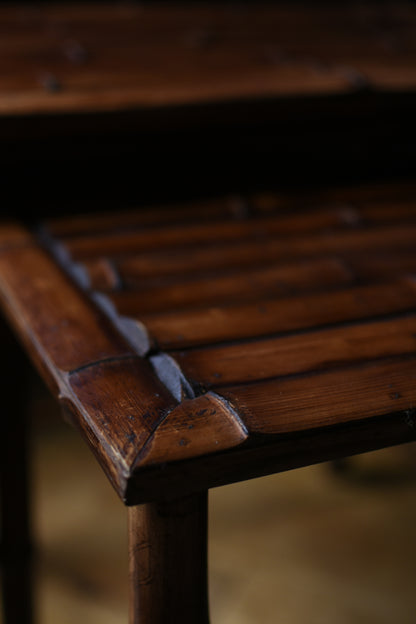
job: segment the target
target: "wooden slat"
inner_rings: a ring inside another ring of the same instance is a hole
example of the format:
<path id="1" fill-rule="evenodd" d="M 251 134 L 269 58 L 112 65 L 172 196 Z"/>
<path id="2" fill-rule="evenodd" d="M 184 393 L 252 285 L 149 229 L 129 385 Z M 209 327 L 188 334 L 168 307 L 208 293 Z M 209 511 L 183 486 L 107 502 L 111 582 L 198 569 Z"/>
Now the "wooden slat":
<path id="1" fill-rule="evenodd" d="M 239 56 L 210 58 L 210 63 L 204 63 L 202 58 L 202 70 L 199 75 L 193 63 L 190 67 L 185 66 L 194 55 L 188 53 L 176 55 L 170 48 L 162 62 L 158 59 L 143 69 L 138 65 L 131 69 L 123 69 L 119 65 L 87 68 L 83 71 L 69 70 L 59 63 L 47 61 L 34 68 L 32 76 L 12 72 L 4 82 L 5 91 L 0 103 L 0 114 L 10 115 L 82 112 L 109 112 L 114 110 L 163 108 L 204 104 L 237 99 L 260 99 L 265 97 L 298 96 L 309 96 L 322 93 L 326 94 L 347 92 L 352 88 L 347 76 L 333 70 L 319 72 L 308 62 L 298 64 L 290 68 L 246 58 L 246 66 Z M 143 49 L 140 56 L 145 58 L 154 47 L 149 50 Z M 19 72 L 19 64 L 13 66 L 14 72 Z"/>
<path id="2" fill-rule="evenodd" d="M 97 214 L 88 214 L 50 219 L 45 224 L 47 231 L 53 236 L 63 239 L 76 236 L 95 235 L 133 229 L 165 226 L 173 224 L 204 223 L 217 219 L 238 220 L 250 217 L 292 213 L 306 208 L 313 209 L 335 209 L 340 222 L 351 223 L 354 217 L 356 222 L 369 222 L 398 221 L 402 219 L 416 218 L 415 195 L 415 185 L 410 183 L 375 185 L 360 187 L 322 190 L 313 192 L 302 190 L 283 193 L 256 193 L 255 195 L 222 197 L 203 201 L 197 201 L 176 205 L 148 207 Z"/>
<path id="3" fill-rule="evenodd" d="M 389 362 L 373 363 L 328 372 L 250 384 L 246 386 L 233 386 L 222 389 L 221 394 L 229 400 L 243 416 L 250 433 L 273 434 L 280 434 L 329 426 L 396 412 L 403 412 L 403 417 L 408 413 L 410 419 L 414 413 L 414 407 L 416 403 L 416 358 L 407 359 L 396 358 Z"/>
<path id="4" fill-rule="evenodd" d="M 300 263 L 296 263 L 236 272 L 223 276 L 196 278 L 168 283 L 157 283 L 152 286 L 140 287 L 140 280 L 127 282 L 127 286 L 137 286 L 138 290 L 117 292 L 108 295 L 115 305 L 119 313 L 128 316 L 139 316 L 143 314 L 217 305 L 225 303 L 241 301 L 251 301 L 320 289 L 335 287 L 351 283 L 355 277 L 342 261 L 332 258 L 327 258 Z M 95 275 L 95 283 L 105 287 L 118 286 L 108 266 L 105 274 Z M 107 267 L 102 263 L 103 272 Z"/>
<path id="5" fill-rule="evenodd" d="M 410 280 L 367 286 L 360 286 L 329 293 L 310 294 L 266 301 L 256 304 L 246 304 L 223 307 L 213 307 L 201 310 L 151 315 L 141 315 L 141 319 L 162 348 L 177 349 L 193 346 L 244 339 L 332 324 L 381 316 L 401 312 L 414 310 L 416 305 L 416 284 Z"/>
<path id="6" fill-rule="evenodd" d="M 221 271 L 225 269 L 261 265 L 273 262 L 285 262 L 300 258 L 311 258 L 326 255 L 336 255 L 394 249 L 413 248 L 416 237 L 416 225 L 404 226 L 399 225 L 379 227 L 370 230 L 364 229 L 324 233 L 308 236 L 289 236 L 250 241 L 216 244 L 213 240 L 210 246 L 193 248 L 191 256 L 189 250 L 176 249 L 157 252 L 145 252 L 136 256 L 121 258 L 116 263 L 118 271 L 126 280 L 131 276 L 153 277 L 214 271 Z M 76 260 L 83 261 L 82 255 L 74 255 Z"/>
<path id="7" fill-rule="evenodd" d="M 208 222 L 213 219 L 239 219 L 241 214 L 245 214 L 246 206 L 242 197 L 237 196 L 223 198 L 219 198 L 215 200 L 195 201 L 179 205 L 146 207 L 128 210 L 95 215 L 81 215 L 48 220 L 45 225 L 50 235 L 64 239 L 69 237 L 93 234 L 112 233 L 133 228 L 148 228 L 161 226 L 165 227 L 171 223 L 184 224 L 191 222 Z"/>
<path id="8" fill-rule="evenodd" d="M 265 339 L 238 344 L 177 352 L 173 354 L 187 378 L 209 388 L 233 384 L 243 384 L 264 379 L 303 373 L 309 371 L 335 368 L 362 361 L 405 354 L 416 354 L 416 315 L 383 321 L 376 321 L 337 328 L 313 331 L 299 335 Z"/>
<path id="9" fill-rule="evenodd" d="M 138 103 L 144 105 L 164 105 L 168 102 L 188 103 L 230 98 L 237 95 L 248 96 L 296 94 L 330 93 L 336 91 L 343 92 L 350 87 L 348 74 L 339 71 L 336 66 L 329 66 L 325 72 L 307 58 L 300 58 L 294 63 L 279 62 L 278 56 L 269 58 L 258 44 L 252 45 L 248 42 L 231 42 L 227 45 L 217 45 L 209 50 L 191 50 L 180 42 L 160 41 L 158 50 L 156 41 L 142 41 L 128 45 L 116 40 L 117 48 L 111 49 L 107 40 L 107 47 L 95 46 L 95 56 L 78 65 L 69 63 L 65 56 L 65 41 L 58 47 L 55 41 L 48 44 L 43 40 L 36 49 L 39 74 L 44 69 L 60 77 L 63 91 L 68 90 L 78 94 L 100 92 L 105 94 L 119 88 L 133 91 Z M 12 68 L 23 72 L 22 76 L 13 75 L 10 65 L 0 61 L 0 68 L 5 76 L 5 86 L 15 90 L 15 94 L 36 85 L 33 74 L 30 51 L 25 54 L 14 55 Z M 162 66 L 169 53 L 171 65 Z M 197 72 L 196 58 L 200 69 L 199 76 Z M 412 75 L 407 78 L 412 85 Z M 27 69 L 32 68 L 32 77 Z"/>
<path id="10" fill-rule="evenodd" d="M 167 227 L 162 227 L 154 231 L 112 233 L 72 239 L 66 242 L 66 246 L 71 254 L 76 258 L 86 258 L 107 255 L 111 257 L 123 254 L 138 253 L 148 250 L 167 249 L 171 247 L 182 247 L 218 243 L 249 240 L 262 240 L 269 237 L 306 232 L 311 232 L 333 228 L 345 224 L 346 218 L 345 211 L 341 210 L 318 210 L 311 212 L 288 215 L 224 222 L 214 221 L 200 225 L 190 224 L 171 225 Z"/>
<path id="11" fill-rule="evenodd" d="M 364 254 L 360 255 L 352 253 L 347 256 L 349 257 L 344 257 L 345 264 L 358 279 L 363 280 L 380 280 L 387 279 L 401 275 L 416 273 L 416 255 L 414 249 L 409 248 L 404 250 L 395 250 L 394 253 L 385 253 L 378 251 L 374 254 Z"/>
<path id="12" fill-rule="evenodd" d="M 316 259 L 300 260 L 295 262 L 274 264 L 255 269 L 245 267 L 223 270 L 221 276 L 202 273 L 198 276 L 169 276 L 165 278 L 145 279 L 139 274 L 120 275 L 114 262 L 104 259 L 83 263 L 89 279 L 91 289 L 105 291 L 114 291 L 111 298 L 121 313 L 137 315 L 145 312 L 212 305 L 236 300 L 249 301 L 254 296 L 260 298 L 312 290 L 357 281 L 383 281 L 403 275 L 416 273 L 416 257 L 414 251 L 406 249 L 388 255 L 378 251 L 372 255 L 351 253 L 340 258 L 330 256 Z"/>
<path id="13" fill-rule="evenodd" d="M 211 244 L 214 240 L 216 245 L 227 242 L 254 240 L 261 241 L 281 236 L 293 235 L 300 236 L 306 232 L 313 242 L 312 234 L 345 227 L 353 227 L 363 223 L 373 224 L 387 222 L 403 228 L 403 221 L 410 220 L 410 224 L 415 226 L 416 216 L 416 206 L 414 202 L 408 205 L 383 207 L 373 206 L 360 209 L 348 206 L 316 209 L 312 211 L 293 211 L 294 214 L 246 219 L 241 221 L 218 222 L 214 220 L 210 223 L 196 224 L 174 224 L 151 231 L 131 231 L 103 233 L 95 233 L 91 236 L 73 237 L 65 243 L 69 251 L 75 258 L 87 259 L 91 257 L 106 255 L 110 257 L 132 253 L 139 253 L 144 251 Z"/>

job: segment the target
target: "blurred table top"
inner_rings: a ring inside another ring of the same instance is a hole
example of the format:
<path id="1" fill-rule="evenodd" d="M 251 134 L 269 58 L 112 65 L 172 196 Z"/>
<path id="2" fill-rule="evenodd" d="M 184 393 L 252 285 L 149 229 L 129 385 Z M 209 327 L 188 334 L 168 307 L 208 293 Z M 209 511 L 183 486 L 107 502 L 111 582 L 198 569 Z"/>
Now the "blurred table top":
<path id="1" fill-rule="evenodd" d="M 88 113 L 188 106 L 226 101 L 350 94 L 367 89 L 402 93 L 416 90 L 416 8 L 411 4 L 390 2 L 378 4 L 354 4 L 346 6 L 288 4 L 277 6 L 253 3 L 244 5 L 168 4 L 147 6 L 130 4 L 100 4 L 32 5 L 0 8 L 0 116 L 11 116 Z"/>

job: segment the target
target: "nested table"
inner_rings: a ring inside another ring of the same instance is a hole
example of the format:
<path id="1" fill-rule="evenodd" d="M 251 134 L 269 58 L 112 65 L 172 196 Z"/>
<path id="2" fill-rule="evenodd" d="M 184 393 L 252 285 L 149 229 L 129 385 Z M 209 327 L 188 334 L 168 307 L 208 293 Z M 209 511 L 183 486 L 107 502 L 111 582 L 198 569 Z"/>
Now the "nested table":
<path id="1" fill-rule="evenodd" d="M 361 148 L 371 126 L 373 140 L 379 135 L 392 137 L 389 123 L 401 135 L 405 125 L 397 126 L 397 114 L 407 121 L 406 131 L 410 132 L 416 84 L 415 10 L 412 4 L 392 2 L 329 7 L 327 3 L 299 6 L 253 3 L 224 5 L 177 3 L 160 6 L 95 2 L 91 4 L 37 4 L 0 7 L 0 125 L 3 139 L 22 140 L 33 159 L 51 149 L 50 138 L 94 133 L 95 140 L 120 132 L 196 129 L 206 126 L 212 131 L 228 132 L 230 126 L 259 127 L 275 125 L 279 139 L 285 134 L 300 147 L 315 123 L 319 126 L 313 151 L 315 155 L 330 120 L 329 132 L 338 134 L 342 129 L 337 122 L 341 113 L 344 123 L 353 121 L 360 129 Z M 13 158 L 16 144 L 3 160 Z M 68 140 L 65 155 L 72 149 Z M 300 136 L 295 132 L 301 123 Z"/>
<path id="2" fill-rule="evenodd" d="M 131 623 L 207 622 L 206 563 L 206 492 L 211 487 L 412 440 L 416 438 L 416 187 L 409 183 L 317 192 L 232 197 L 180 206 L 53 220 L 31 232 L 15 222 L 0 226 L 0 294 L 5 316 L 71 422 L 80 430 L 123 502 L 129 506 Z M 20 593 L 25 583 L 22 565 L 26 529 L 25 503 L 16 504 L 16 489 L 25 490 L 18 410 L 19 372 L 5 381 L 4 395 L 10 394 L 15 411 L 6 418 L 8 438 L 2 453 L 3 530 L 10 546 L 6 549 L 4 581 L 8 622 L 30 620 Z"/>

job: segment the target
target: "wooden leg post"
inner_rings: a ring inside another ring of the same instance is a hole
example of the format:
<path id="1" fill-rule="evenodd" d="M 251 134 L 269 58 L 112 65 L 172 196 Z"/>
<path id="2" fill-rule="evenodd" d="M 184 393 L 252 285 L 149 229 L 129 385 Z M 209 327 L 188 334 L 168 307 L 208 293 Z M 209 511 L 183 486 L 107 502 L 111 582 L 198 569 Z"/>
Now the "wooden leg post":
<path id="1" fill-rule="evenodd" d="M 209 624 L 207 584 L 207 492 L 195 495 L 174 501 L 148 504 L 130 508 L 129 515 L 130 606 L 130 624 Z"/>
<path id="2" fill-rule="evenodd" d="M 1 328 L 1 344 L 3 352 L 8 354 L 4 359 L 3 383 L 1 384 L 2 404 L 2 433 L 0 437 L 0 500 L 1 522 L 1 570 L 4 620 L 5 624 L 33 624 L 32 579 L 32 548 L 29 515 L 28 457 L 27 414 L 27 362 L 21 358 L 20 349 Z"/>

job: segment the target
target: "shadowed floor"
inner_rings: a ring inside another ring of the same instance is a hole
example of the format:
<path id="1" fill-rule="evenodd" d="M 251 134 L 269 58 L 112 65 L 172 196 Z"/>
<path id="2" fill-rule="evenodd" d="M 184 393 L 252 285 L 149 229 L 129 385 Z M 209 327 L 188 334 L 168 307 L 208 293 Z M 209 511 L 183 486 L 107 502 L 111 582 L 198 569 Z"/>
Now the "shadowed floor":
<path id="1" fill-rule="evenodd" d="M 212 620 L 214 624 L 334 624 L 414 624 L 416 608 L 416 534 L 414 530 L 416 518 L 416 467 L 414 447 L 408 446 L 370 454 L 353 459 L 345 472 L 336 475 L 327 464 L 216 489 L 210 492 L 210 587 Z M 37 418 L 35 413 L 34 450 L 35 522 L 40 554 L 38 569 L 39 623 L 44 624 L 127 624 L 127 604 L 126 513 L 94 459 L 78 435 L 57 418 Z M 36 412 L 43 413 L 52 410 L 43 398 L 37 402 Z"/>

